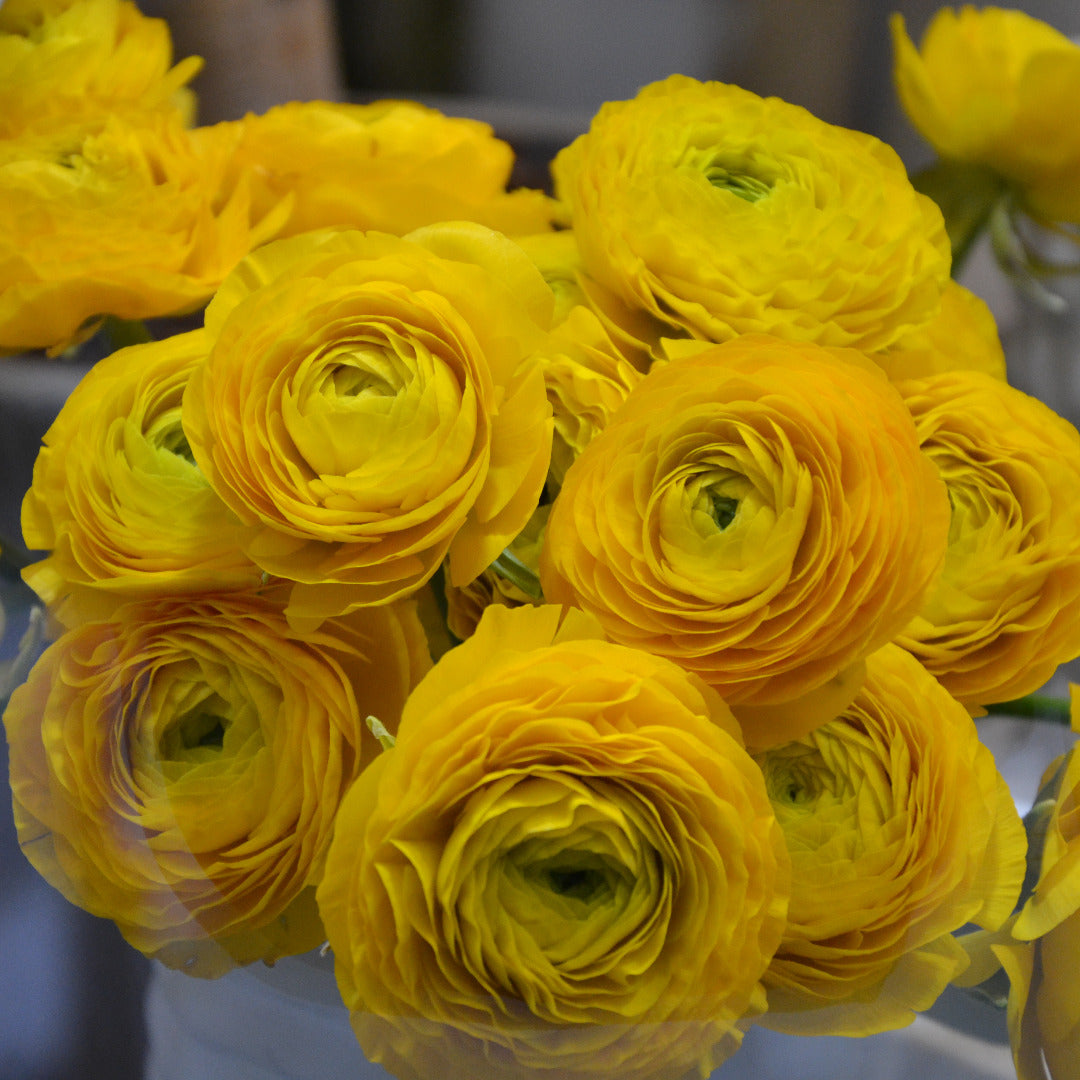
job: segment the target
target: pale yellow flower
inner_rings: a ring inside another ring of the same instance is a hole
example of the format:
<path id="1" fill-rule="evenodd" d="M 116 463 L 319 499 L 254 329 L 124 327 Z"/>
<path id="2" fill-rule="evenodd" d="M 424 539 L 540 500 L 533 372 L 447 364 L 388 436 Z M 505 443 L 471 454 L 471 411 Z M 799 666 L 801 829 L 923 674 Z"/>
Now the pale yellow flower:
<path id="1" fill-rule="evenodd" d="M 117 118 L 60 128 L 41 135 L 0 141 L 0 352 L 39 348 L 60 349 L 90 332 L 105 314 L 135 320 L 187 311 L 202 305 L 240 258 L 275 234 L 288 210 L 282 205 L 264 216 L 252 211 L 252 177 L 237 175 L 232 159 L 238 132 L 230 124 L 187 131 L 175 114 L 159 113 L 130 122 Z"/>
<path id="2" fill-rule="evenodd" d="M 795 1034 L 866 1035 L 907 1025 L 915 1012 L 927 1009 L 969 961 L 951 934 L 969 921 L 996 930 L 1013 910 L 1025 871 L 1025 834 L 1010 795 L 968 713 L 909 654 L 888 645 L 867 659 L 867 680 L 852 704 L 839 717 L 797 741 L 779 746 L 758 757 L 792 858 L 792 898 L 784 938 L 765 977 L 770 1009 L 761 1024 Z"/>
<path id="3" fill-rule="evenodd" d="M 914 418 L 924 453 L 933 461 L 949 491 L 952 518 L 943 573 L 915 618 L 895 640 L 921 660 L 957 698 L 973 707 L 1014 699 L 1040 688 L 1061 664 L 1080 654 L 1080 623 L 1075 614 L 1080 595 L 1080 441 L 1077 430 L 1048 407 L 998 379 L 975 371 L 957 371 L 897 384 Z"/>
<path id="4" fill-rule="evenodd" d="M 108 113 L 177 110 L 190 122 L 195 102 L 184 86 L 201 69 L 201 59 L 190 57 L 173 67 L 171 38 L 165 21 L 144 17 L 129 0 L 8 0 L 0 6 L 0 138 L 11 138 L 29 130 L 68 125 L 79 118 L 102 121 Z"/>
<path id="5" fill-rule="evenodd" d="M 719 342 L 753 331 L 798 340 L 879 351 L 935 316 L 949 274 L 950 254 L 941 213 L 929 199 L 915 192 L 896 153 L 873 137 L 823 123 L 802 108 L 727 85 L 674 76 L 644 88 L 634 100 L 604 104 L 587 132 L 559 154 L 553 165 L 557 194 L 568 206 L 592 303 L 629 336 L 654 347 L 657 336 L 689 336 Z"/>
<path id="6" fill-rule="evenodd" d="M 468 219 L 509 234 L 527 234 L 550 228 L 557 206 L 539 190 L 505 191 L 515 156 L 509 144 L 495 138 L 489 125 L 473 119 L 448 117 L 434 109 L 410 101 L 382 101 L 364 105 L 314 101 L 288 103 L 242 121 L 243 134 L 237 154 L 238 167 L 257 171 L 264 180 L 269 203 L 290 195 L 293 208 L 282 236 L 335 225 L 403 235 L 430 222 Z"/>
<path id="7" fill-rule="evenodd" d="M 901 103 L 914 125 L 943 158 L 987 166 L 1005 178 L 1019 192 L 1029 210 L 1038 217 L 1080 223 L 1080 127 L 1075 122 L 1076 104 L 1080 97 L 1080 47 L 1048 25 L 1018 10 L 966 5 L 958 10 L 943 7 L 929 24 L 917 51 L 905 30 L 902 16 L 893 15 L 894 75 Z"/>
<path id="8" fill-rule="evenodd" d="M 550 601 L 576 604 L 598 617 L 611 639 L 668 657 L 706 680 L 734 707 L 752 747 L 787 741 L 836 715 L 855 696 L 864 657 L 891 639 L 919 608 L 944 556 L 949 517 L 945 488 L 919 447 L 912 419 L 883 374 L 860 354 L 750 335 L 653 368 L 571 466 L 551 512 L 540 564 L 544 594 Z"/>
<path id="9" fill-rule="evenodd" d="M 761 1009 L 760 978 L 782 930 L 787 900 L 785 851 L 759 770 L 740 745 L 737 726 L 723 702 L 701 682 L 664 659 L 601 641 L 592 619 L 550 608 L 488 608 L 473 638 L 446 654 L 409 698 L 395 745 L 360 776 L 341 807 L 318 900 L 334 955 L 338 984 L 364 1053 L 404 1080 L 522 1080 L 528 1078 L 663 1080 L 707 1074 L 739 1044 L 741 1020 Z"/>
<path id="10" fill-rule="evenodd" d="M 240 265 L 207 308 L 208 359 L 188 384 L 182 419 L 196 461 L 222 498 L 255 533 L 245 552 L 268 573 L 294 582 L 289 618 L 316 620 L 357 605 L 380 603 L 414 592 L 448 556 L 450 584 L 462 586 L 480 574 L 524 527 L 538 503 L 550 458 L 551 418 L 540 370 L 527 359 L 544 341 L 553 302 L 550 291 L 517 244 L 479 225 L 452 223 L 422 229 L 406 238 L 353 232 L 307 234 L 267 245 Z"/>
<path id="11" fill-rule="evenodd" d="M 326 623 L 318 633 L 298 638 L 275 605 L 248 596 L 123 605 L 108 621 L 89 622 L 65 633 L 44 653 L 5 710 L 15 822 L 22 851 L 43 877 L 69 900 L 96 915 L 113 919 L 132 946 L 190 974 L 215 977 L 233 965 L 310 950 L 324 938 L 313 900 L 341 796 L 379 749 L 364 720 L 369 713 L 395 731 L 406 694 L 425 666 L 424 638 L 412 608 L 389 606 Z"/>

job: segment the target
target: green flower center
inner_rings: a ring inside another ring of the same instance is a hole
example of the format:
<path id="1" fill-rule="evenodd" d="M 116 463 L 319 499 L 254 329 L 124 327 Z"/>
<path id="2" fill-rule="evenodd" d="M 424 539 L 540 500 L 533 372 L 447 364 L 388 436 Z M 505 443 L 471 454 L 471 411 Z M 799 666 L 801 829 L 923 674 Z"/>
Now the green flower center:
<path id="1" fill-rule="evenodd" d="M 712 187 L 727 191 L 751 203 L 757 202 L 771 193 L 772 187 L 770 183 L 755 176 L 743 173 L 735 173 L 718 164 L 712 164 L 705 169 L 705 174 Z"/>

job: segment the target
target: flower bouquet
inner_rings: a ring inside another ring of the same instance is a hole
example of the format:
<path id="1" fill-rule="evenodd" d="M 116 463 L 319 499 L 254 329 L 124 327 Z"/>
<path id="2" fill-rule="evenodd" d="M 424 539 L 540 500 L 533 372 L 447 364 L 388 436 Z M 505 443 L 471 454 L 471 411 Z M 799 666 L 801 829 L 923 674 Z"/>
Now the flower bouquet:
<path id="1" fill-rule="evenodd" d="M 1018 1075 L 1071 1077 L 1080 1015 L 1068 978 L 1080 917 L 1080 758 L 1052 764 L 1027 828 L 972 717 L 1035 692 L 1080 649 L 1080 434 L 1047 406 L 1009 386 L 994 322 L 983 302 L 952 281 L 947 219 L 882 142 L 732 86 L 674 76 L 607 106 L 553 164 L 554 194 L 506 189 L 512 154 L 486 127 L 405 102 L 292 104 L 214 127 L 192 127 L 191 60 L 173 66 L 166 28 L 124 0 L 7 0 L 0 9 L 0 349 L 66 351 L 97 332 L 126 343 L 89 370 L 46 435 L 21 512 L 25 546 L 42 554 L 22 574 L 46 608 L 49 642 L 5 709 L 15 821 L 25 856 L 71 902 L 115 922 L 131 946 L 200 979 L 326 947 L 361 1050 L 401 1080 L 708 1076 L 755 1025 L 793 1034 L 868 1035 L 905 1026 L 953 983 L 994 988 L 1005 977 Z M 153 340 L 143 321 L 197 311 L 189 330 Z M 1065 212 L 1032 190 L 1032 214 Z"/>

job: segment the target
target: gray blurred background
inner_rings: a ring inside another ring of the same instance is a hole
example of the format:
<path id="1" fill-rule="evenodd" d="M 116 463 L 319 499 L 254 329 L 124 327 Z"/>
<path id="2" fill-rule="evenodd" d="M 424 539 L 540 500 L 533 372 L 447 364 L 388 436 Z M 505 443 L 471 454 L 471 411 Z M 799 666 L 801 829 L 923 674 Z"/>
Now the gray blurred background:
<path id="1" fill-rule="evenodd" d="M 888 15 L 900 9 L 915 40 L 939 4 L 918 0 L 503 0 L 144 0 L 143 11 L 169 19 L 179 57 L 195 53 L 206 57 L 206 70 L 196 81 L 202 123 L 232 118 L 291 99 L 416 97 L 453 114 L 486 118 L 519 152 L 518 182 L 543 187 L 550 156 L 582 130 L 604 99 L 631 97 L 641 85 L 674 72 L 732 82 L 806 106 L 825 120 L 874 133 L 894 145 L 913 170 L 931 158 L 904 121 L 893 99 Z M 140 1000 L 148 967 L 109 924 L 79 913 L 41 882 L 21 857 L 6 808 L 0 823 L 0 1080 L 138 1080 L 144 1048 Z M 19 494 L 27 487 L 37 441 L 78 373 L 70 371 L 44 386 L 31 369 L 7 360 L 0 368 L 0 520 L 6 533 L 17 523 Z M 1080 35 L 1080 4 L 1075 0 L 1028 0 L 1018 6 L 1070 35 Z M 19 631 L 20 593 L 0 582 L 12 618 L 0 655 L 10 654 Z"/>

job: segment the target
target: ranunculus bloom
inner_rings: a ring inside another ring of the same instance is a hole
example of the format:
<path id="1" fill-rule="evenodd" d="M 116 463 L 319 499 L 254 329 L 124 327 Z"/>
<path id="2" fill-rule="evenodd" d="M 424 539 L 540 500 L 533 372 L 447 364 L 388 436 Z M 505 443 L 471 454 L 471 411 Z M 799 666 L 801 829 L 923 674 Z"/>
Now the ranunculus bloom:
<path id="1" fill-rule="evenodd" d="M 551 601 L 577 604 L 597 616 L 612 639 L 668 657 L 702 677 L 734 706 L 751 745 L 762 746 L 796 737 L 836 714 L 854 695 L 862 658 L 891 639 L 917 611 L 942 562 L 949 522 L 945 488 L 919 447 L 912 419 L 882 373 L 859 354 L 751 335 L 653 369 L 571 467 L 550 516 L 540 565 L 544 594 Z"/>
<path id="2" fill-rule="evenodd" d="M 1012 927 L 1013 942 L 998 934 L 994 950 L 1010 978 L 1008 1011 L 1010 1035 L 1019 1080 L 1076 1080 L 1080 1075 L 1080 990 L 1076 976 L 1076 964 L 1080 951 L 1080 757 L 1075 748 L 1066 757 L 1051 764 L 1046 780 L 1058 773 L 1057 788 L 1045 828 L 1038 881 Z M 1077 731 L 1080 712 L 1077 686 L 1072 686 L 1072 726 Z"/>
<path id="3" fill-rule="evenodd" d="M 583 306 L 575 306 L 552 333 L 540 356 L 548 398 L 553 408 L 554 430 L 550 476 L 555 490 L 561 484 L 568 468 L 596 434 L 602 430 L 643 376 L 621 353 L 593 311 Z"/>
<path id="4" fill-rule="evenodd" d="M 187 131 L 175 115 L 160 113 L 130 122 L 112 116 L 105 122 L 79 124 L 24 138 L 0 141 L 0 352 L 39 348 L 59 349 L 75 340 L 105 314 L 125 319 L 144 319 L 192 309 L 205 302 L 240 258 L 275 234 L 288 210 L 286 205 L 256 217 L 251 206 L 251 175 L 238 175 L 231 160 L 237 133 L 227 125 Z"/>
<path id="5" fill-rule="evenodd" d="M 951 934 L 969 921 L 994 930 L 1012 913 L 1025 872 L 1025 833 L 1006 786 L 967 711 L 906 652 L 890 644 L 867 659 L 867 680 L 848 710 L 808 735 L 758 756 L 792 859 L 792 896 L 784 938 L 765 977 L 770 1009 L 761 1024 L 795 1034 L 865 1035 L 906 1025 L 917 1011 L 928 1009 L 968 959 Z"/>
<path id="6" fill-rule="evenodd" d="M 249 115 L 242 121 L 243 135 L 236 160 L 241 168 L 257 170 L 266 182 L 269 199 L 293 196 L 293 209 L 282 236 L 329 226 L 345 226 L 402 235 L 426 224 L 447 220 L 471 220 L 509 234 L 527 234 L 550 228 L 557 205 L 540 191 L 527 189 L 506 192 L 514 157 L 510 145 L 494 137 L 490 126 L 472 119 L 447 117 L 436 110 L 410 101 L 382 101 L 365 105 L 324 102 L 294 102 L 275 107 L 262 116 Z"/>
<path id="7" fill-rule="evenodd" d="M 40 130 L 56 124 L 69 125 L 76 117 L 102 119 L 110 112 L 145 112 L 156 109 L 192 111 L 191 94 L 182 88 L 201 68 L 201 61 L 193 56 L 172 67 L 172 47 L 168 28 L 164 20 L 145 18 L 129 0 L 8 0 L 0 6 L 0 138 L 11 138 L 29 130 Z"/>
<path id="8" fill-rule="evenodd" d="M 69 625 L 88 617 L 103 617 L 119 600 L 258 587 L 263 574 L 241 551 L 249 531 L 221 501 L 192 460 L 180 422 L 181 399 L 190 374 L 206 356 L 207 338 L 201 330 L 122 350 L 96 364 L 73 391 L 47 433 L 35 464 L 33 483 L 23 502 L 23 536 L 28 549 L 49 551 L 49 556 L 25 569 L 24 578 L 64 624 Z"/>
<path id="9" fill-rule="evenodd" d="M 289 617 L 317 619 L 349 607 L 391 600 L 419 588 L 448 554 L 450 583 L 461 586 L 476 577 L 522 529 L 537 505 L 549 462 L 552 421 L 540 370 L 526 359 L 544 340 L 553 300 L 539 273 L 513 241 L 480 226 L 456 222 L 420 230 L 407 238 L 350 232 L 312 234 L 280 241 L 256 252 L 229 278 L 206 311 L 211 347 L 205 366 L 191 378 L 182 417 L 196 461 L 224 500 L 257 531 L 246 552 L 268 573 L 295 581 Z"/>
<path id="10" fill-rule="evenodd" d="M 941 309 L 937 317 L 923 327 L 904 335 L 890 349 L 873 354 L 873 358 L 886 372 L 892 381 L 924 377 L 949 371 L 968 370 L 979 371 L 1002 380 L 1006 379 L 1006 361 L 994 318 L 987 304 L 968 289 L 951 280 L 942 295 Z"/>
<path id="11" fill-rule="evenodd" d="M 558 608 L 489 608 L 473 638 L 443 657 L 408 701 L 396 744 L 362 775 L 342 804 L 318 900 L 334 955 L 338 984 L 364 1052 L 404 1080 L 547 1077 L 670 1080 L 708 1071 L 738 1044 L 740 1019 L 761 1009 L 760 978 L 782 931 L 786 901 L 786 857 L 760 772 L 741 746 L 731 713 L 707 687 L 665 660 L 599 640 L 594 622 L 572 612 L 558 631 Z"/>
<path id="12" fill-rule="evenodd" d="M 917 50 L 906 33 L 901 15 L 893 15 L 894 75 L 900 100 L 911 121 L 942 157 L 990 167 L 1016 187 L 1035 216 L 1080 223 L 1080 127 L 1075 122 L 1076 104 L 1080 97 L 1080 47 L 1048 25 L 1018 10 L 964 6 L 958 11 L 943 7 L 930 23 Z"/>
<path id="13" fill-rule="evenodd" d="M 1013 699 L 1037 689 L 1050 678 L 1059 664 L 1080 655 L 1080 498 L 1080 436 L 1075 428 L 1037 400 L 988 375 L 961 371 L 897 384 L 915 420 L 923 450 L 932 459 L 949 491 L 952 519 L 943 574 L 915 618 L 896 639 L 925 664 L 957 698 L 973 707 Z"/>
<path id="14" fill-rule="evenodd" d="M 605 103 L 587 132 L 557 156 L 553 166 L 557 194 L 568 205 L 585 272 L 600 287 L 593 300 L 629 333 L 635 319 L 653 318 L 656 332 L 720 341 L 755 331 L 827 345 L 879 350 L 935 316 L 952 258 L 940 210 L 912 188 L 902 162 L 890 148 L 868 135 L 825 124 L 801 108 L 728 85 L 674 76 L 644 88 L 633 101 Z"/>
<path id="15" fill-rule="evenodd" d="M 216 976 L 233 965 L 312 949 L 323 938 L 314 898 L 339 800 L 378 748 L 364 721 L 372 713 L 393 731 L 408 690 L 424 665 L 423 634 L 411 609 L 390 606 L 331 623 L 304 639 L 291 633 L 280 611 L 253 598 L 205 599 L 186 603 L 159 601 L 126 605 L 111 620 L 88 623 L 63 635 L 44 653 L 3 714 L 10 748 L 11 785 L 20 847 L 37 870 L 69 900 L 96 915 L 113 919 L 133 947 L 199 976 Z"/>

